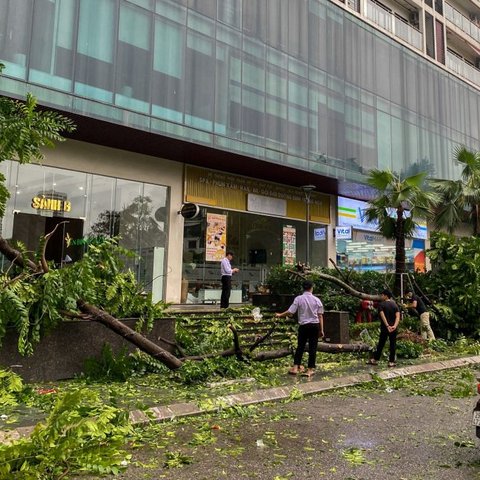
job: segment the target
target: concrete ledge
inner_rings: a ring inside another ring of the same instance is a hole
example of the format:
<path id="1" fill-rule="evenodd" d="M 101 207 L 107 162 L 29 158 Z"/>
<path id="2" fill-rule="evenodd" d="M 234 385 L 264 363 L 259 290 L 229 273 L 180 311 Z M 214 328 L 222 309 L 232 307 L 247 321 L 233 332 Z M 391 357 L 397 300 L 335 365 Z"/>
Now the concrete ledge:
<path id="1" fill-rule="evenodd" d="M 33 355 L 25 358 L 19 354 L 17 346 L 18 336 L 15 332 L 9 331 L 3 340 L 0 352 L 0 365 L 10 369 L 21 376 L 26 381 L 30 382 L 67 379 L 72 378 L 82 373 L 87 358 L 99 358 L 104 344 L 109 344 L 113 352 L 117 354 L 125 348 L 130 352 L 134 351 L 135 347 L 120 336 L 99 323 L 85 320 L 68 320 L 61 323 L 51 332 L 43 337 L 39 344 L 35 346 Z M 155 320 L 152 331 L 145 336 L 167 350 L 172 352 L 172 346 L 158 339 L 175 340 L 175 318 L 163 318 Z M 136 319 L 123 319 L 122 321 L 131 328 L 135 327 Z"/>

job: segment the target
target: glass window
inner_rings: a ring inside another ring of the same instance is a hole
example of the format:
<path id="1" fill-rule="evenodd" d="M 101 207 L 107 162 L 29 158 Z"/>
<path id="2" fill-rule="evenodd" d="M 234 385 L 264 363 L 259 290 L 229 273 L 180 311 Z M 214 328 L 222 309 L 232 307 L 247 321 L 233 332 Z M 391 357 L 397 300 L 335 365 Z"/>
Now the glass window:
<path id="1" fill-rule="evenodd" d="M 287 130 L 288 126 L 287 121 L 287 83 L 285 71 L 278 67 L 272 65 L 268 65 L 266 75 L 266 114 L 265 118 L 266 142 L 267 146 L 274 148 L 284 148 L 287 143 Z"/>
<path id="2" fill-rule="evenodd" d="M 217 0 L 189 0 L 189 8 L 193 9 L 204 15 L 212 18 L 216 18 Z M 220 0 L 221 3 L 225 0 Z"/>
<path id="3" fill-rule="evenodd" d="M 116 0 L 104 0 L 100 3 L 96 0 L 82 0 L 80 4 L 76 64 L 75 92 L 82 96 L 111 103 L 113 99 L 113 71 L 114 49 L 116 34 Z"/>
<path id="4" fill-rule="evenodd" d="M 32 82 L 50 86 L 60 90 L 68 91 L 72 90 L 73 62 L 73 42 L 75 31 L 76 0 L 58 0 L 54 2 L 50 0 L 37 0 L 34 5 L 34 13 L 32 29 L 32 40 L 29 79 Z"/>
<path id="5" fill-rule="evenodd" d="M 308 23 L 308 0 L 288 0 L 288 52 L 295 57 L 305 61 L 308 61 L 308 28 L 304 28 Z M 317 45 L 313 44 L 311 48 L 317 48 Z"/>
<path id="6" fill-rule="evenodd" d="M 267 43 L 272 46 L 287 52 L 288 38 L 288 0 L 267 0 L 268 4 L 267 11 Z"/>
<path id="7" fill-rule="evenodd" d="M 214 106 L 215 69 L 214 42 L 209 38 L 189 30 L 187 36 L 186 69 L 186 77 L 187 81 L 185 93 L 185 123 L 194 127 L 205 130 L 213 130 Z"/>
<path id="8" fill-rule="evenodd" d="M 118 37 L 116 79 L 116 90 L 115 103 L 123 107 L 145 113 L 149 113 L 151 58 L 151 48 L 150 44 L 151 32 L 151 15 L 142 9 L 125 5 L 121 5 Z"/>
<path id="9" fill-rule="evenodd" d="M 264 41 L 266 36 L 267 12 L 267 2 L 264 0 L 243 0 L 243 30 L 247 35 Z"/>
<path id="10" fill-rule="evenodd" d="M 216 56 L 217 58 L 216 66 L 215 117 L 215 131 L 223 135 L 227 134 L 234 137 L 239 136 L 236 132 L 240 130 L 241 126 L 241 112 L 240 108 L 241 100 L 241 51 L 235 48 L 217 42 Z"/>
<path id="11" fill-rule="evenodd" d="M 220 0 L 217 4 L 217 16 L 218 20 L 226 24 L 236 27 L 240 27 L 242 18 L 241 5 L 241 0 Z"/>
<path id="12" fill-rule="evenodd" d="M 152 87 L 152 114 L 159 117 L 166 118 L 181 123 L 183 119 L 184 83 L 185 37 L 185 28 L 178 24 L 163 18 L 158 17 L 155 21 L 154 56 L 153 62 Z"/>
<path id="13" fill-rule="evenodd" d="M 30 28 L 25 26 L 31 24 L 32 12 L 33 3 L 29 0 L 3 0 L 0 4 L 0 58 L 6 67 L 5 74 L 9 76 L 24 79 L 26 78 L 27 55 L 30 42 Z"/>

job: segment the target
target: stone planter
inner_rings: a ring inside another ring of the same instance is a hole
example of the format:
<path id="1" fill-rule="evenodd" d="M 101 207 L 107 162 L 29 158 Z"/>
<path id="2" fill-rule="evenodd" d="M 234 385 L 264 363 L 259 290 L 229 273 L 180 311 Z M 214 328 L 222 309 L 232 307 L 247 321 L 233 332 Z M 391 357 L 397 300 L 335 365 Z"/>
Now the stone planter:
<path id="1" fill-rule="evenodd" d="M 281 312 L 285 310 L 290 306 L 294 299 L 296 295 L 288 294 L 254 294 L 252 297 L 252 306 L 264 307 L 277 312 Z"/>
<path id="2" fill-rule="evenodd" d="M 63 322 L 49 334 L 45 336 L 35 348 L 32 356 L 24 357 L 19 354 L 17 348 L 18 336 L 13 332 L 7 333 L 0 350 L 0 365 L 10 369 L 21 376 L 26 381 L 42 381 L 66 379 L 71 378 L 82 373 L 85 362 L 88 358 L 94 357 L 99 358 L 104 344 L 109 344 L 115 354 L 125 348 L 129 351 L 134 351 L 136 347 L 104 326 L 96 322 L 81 320 L 70 320 Z M 159 340 L 160 337 L 172 342 L 175 340 L 175 318 L 163 318 L 155 321 L 153 329 L 146 337 L 167 350 L 171 351 L 171 346 Z M 134 329 L 136 319 L 124 319 L 123 323 Z"/>

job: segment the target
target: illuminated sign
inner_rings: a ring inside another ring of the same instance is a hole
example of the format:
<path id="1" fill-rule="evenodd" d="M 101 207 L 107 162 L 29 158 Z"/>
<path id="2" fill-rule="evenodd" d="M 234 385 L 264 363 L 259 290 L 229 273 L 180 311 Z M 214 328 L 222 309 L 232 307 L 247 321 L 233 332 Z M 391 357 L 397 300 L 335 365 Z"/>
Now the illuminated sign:
<path id="1" fill-rule="evenodd" d="M 67 212 L 71 211 L 71 203 L 70 201 L 51 198 L 47 198 L 43 195 L 33 198 L 31 204 L 32 208 L 39 210 L 43 210 L 58 211 Z"/>
<path id="2" fill-rule="evenodd" d="M 337 213 L 339 226 L 351 226 L 353 229 L 374 232 L 378 232 L 379 226 L 378 221 L 369 222 L 366 217 L 366 210 L 370 205 L 366 202 L 342 197 L 338 197 L 338 208 Z M 427 237 L 427 225 L 425 221 L 417 220 L 417 226 L 413 234 L 413 238 L 426 239 Z M 392 218 L 396 218 L 396 209 L 389 209 L 388 213 Z M 404 218 L 410 217 L 410 212 L 406 210 L 404 212 Z"/>

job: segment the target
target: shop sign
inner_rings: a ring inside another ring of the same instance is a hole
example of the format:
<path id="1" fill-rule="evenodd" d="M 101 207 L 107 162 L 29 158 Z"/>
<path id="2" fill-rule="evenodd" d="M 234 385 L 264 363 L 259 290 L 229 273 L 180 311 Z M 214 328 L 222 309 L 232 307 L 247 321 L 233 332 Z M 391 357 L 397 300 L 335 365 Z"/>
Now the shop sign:
<path id="1" fill-rule="evenodd" d="M 188 219 L 192 219 L 196 218 L 199 214 L 200 213 L 200 209 L 198 205 L 194 203 L 185 203 L 179 212 L 177 212 L 181 214 L 183 218 Z"/>
<path id="2" fill-rule="evenodd" d="M 350 226 L 356 229 L 366 231 L 378 232 L 379 226 L 377 221 L 368 222 L 366 216 L 366 211 L 369 206 L 367 202 L 342 197 L 338 197 L 338 209 L 337 214 L 339 226 Z M 417 221 L 417 227 L 413 235 L 414 238 L 425 239 L 427 238 L 427 226 L 425 222 Z M 396 209 L 390 208 L 388 213 L 392 218 L 396 218 Z M 404 218 L 408 218 L 410 215 L 410 211 L 406 210 L 404 212 Z"/>
<path id="3" fill-rule="evenodd" d="M 51 198 L 48 198 L 43 195 L 33 198 L 31 204 L 32 208 L 39 210 L 59 211 L 66 212 L 71 212 L 71 203 L 70 201 Z"/>
<path id="4" fill-rule="evenodd" d="M 339 226 L 335 227 L 335 236 L 337 240 L 351 240 L 352 236 L 352 228 L 350 227 L 337 227 Z"/>
<path id="5" fill-rule="evenodd" d="M 378 231 L 378 222 L 368 222 L 365 213 L 369 203 L 361 201 L 350 199 L 343 197 L 338 197 L 338 226 L 350 226 L 356 229 L 370 231 Z"/>
<path id="6" fill-rule="evenodd" d="M 326 227 L 323 227 L 319 228 L 315 228 L 313 232 L 314 232 L 314 241 L 319 241 L 326 240 Z"/>
<path id="7" fill-rule="evenodd" d="M 207 213 L 206 244 L 206 261 L 220 261 L 225 257 L 227 242 L 227 216 L 218 214 Z"/>
<path id="8" fill-rule="evenodd" d="M 296 228 L 286 224 L 283 228 L 283 238 L 282 261 L 283 265 L 294 265 L 296 261 Z"/>

